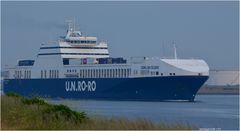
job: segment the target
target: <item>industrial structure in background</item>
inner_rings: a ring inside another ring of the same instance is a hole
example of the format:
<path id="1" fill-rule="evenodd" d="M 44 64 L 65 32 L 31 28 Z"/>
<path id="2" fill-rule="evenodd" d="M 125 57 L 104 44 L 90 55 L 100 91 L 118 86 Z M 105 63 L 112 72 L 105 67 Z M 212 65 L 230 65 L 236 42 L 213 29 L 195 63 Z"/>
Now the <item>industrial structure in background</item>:
<path id="1" fill-rule="evenodd" d="M 239 82 L 239 78 L 240 70 L 236 70 L 238 69 L 234 70 L 210 70 L 209 74 L 209 78 L 205 84 L 200 89 L 198 92 L 198 94 L 239 94 L 239 86 L 240 86 Z"/>

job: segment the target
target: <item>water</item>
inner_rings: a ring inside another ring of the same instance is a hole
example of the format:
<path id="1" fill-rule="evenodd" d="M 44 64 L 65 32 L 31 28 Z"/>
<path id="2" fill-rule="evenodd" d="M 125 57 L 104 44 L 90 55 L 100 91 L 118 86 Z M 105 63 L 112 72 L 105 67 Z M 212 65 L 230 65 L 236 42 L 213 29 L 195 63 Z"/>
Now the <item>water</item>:
<path id="1" fill-rule="evenodd" d="M 151 120 L 157 123 L 159 122 L 174 123 L 186 123 L 202 128 L 227 129 L 239 129 L 239 95 L 197 95 L 196 98 L 196 102 L 150 102 L 128 101 L 108 101 L 86 100 L 47 100 L 51 103 L 58 104 L 64 104 L 77 111 L 84 111 L 91 115 L 97 115 L 109 117 L 117 116 L 118 117 L 126 117 L 130 119 L 146 118 Z"/>

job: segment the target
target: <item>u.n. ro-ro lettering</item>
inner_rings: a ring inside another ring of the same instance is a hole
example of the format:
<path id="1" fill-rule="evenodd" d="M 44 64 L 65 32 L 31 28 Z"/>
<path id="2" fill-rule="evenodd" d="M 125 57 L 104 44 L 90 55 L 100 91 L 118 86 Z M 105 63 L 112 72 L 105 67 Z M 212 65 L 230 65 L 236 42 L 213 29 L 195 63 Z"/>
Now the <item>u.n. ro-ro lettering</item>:
<path id="1" fill-rule="evenodd" d="M 66 81 L 65 84 L 65 89 L 67 92 L 70 91 L 95 91 L 96 89 L 96 82 L 94 81 L 85 81 L 87 82 L 83 81 Z"/>

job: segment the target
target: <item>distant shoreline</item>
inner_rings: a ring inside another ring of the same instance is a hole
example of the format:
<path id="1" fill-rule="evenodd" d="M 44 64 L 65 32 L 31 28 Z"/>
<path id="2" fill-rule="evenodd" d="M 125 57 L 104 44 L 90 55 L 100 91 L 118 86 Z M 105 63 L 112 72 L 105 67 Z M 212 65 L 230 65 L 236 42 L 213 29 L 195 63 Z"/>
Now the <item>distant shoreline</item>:
<path id="1" fill-rule="evenodd" d="M 198 95 L 239 95 L 239 85 L 235 85 L 237 86 L 205 86 L 201 87 L 197 94 Z"/>

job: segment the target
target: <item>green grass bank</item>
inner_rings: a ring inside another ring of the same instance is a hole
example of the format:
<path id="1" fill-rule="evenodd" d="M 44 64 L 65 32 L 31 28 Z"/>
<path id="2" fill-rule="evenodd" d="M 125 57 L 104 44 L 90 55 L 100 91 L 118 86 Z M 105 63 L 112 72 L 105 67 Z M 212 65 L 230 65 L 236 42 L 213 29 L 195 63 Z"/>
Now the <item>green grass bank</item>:
<path id="1" fill-rule="evenodd" d="M 63 129 L 76 129 L 74 130 L 82 129 L 95 130 L 99 129 L 104 130 L 108 129 L 115 130 L 119 129 L 123 130 L 127 129 L 129 130 L 133 129 L 143 130 L 148 129 L 155 130 L 153 129 L 164 130 L 170 130 L 170 129 L 174 130 L 178 129 L 183 130 L 191 130 L 196 128 L 187 124 L 179 123 L 173 124 L 157 123 L 153 123 L 152 121 L 144 119 L 130 120 L 126 118 L 118 118 L 90 117 L 84 112 L 77 112 L 72 110 L 68 107 L 64 105 L 55 105 L 49 104 L 43 100 L 39 98 L 25 98 L 12 93 L 9 94 L 3 95 L 1 97 L 1 129 Z"/>

